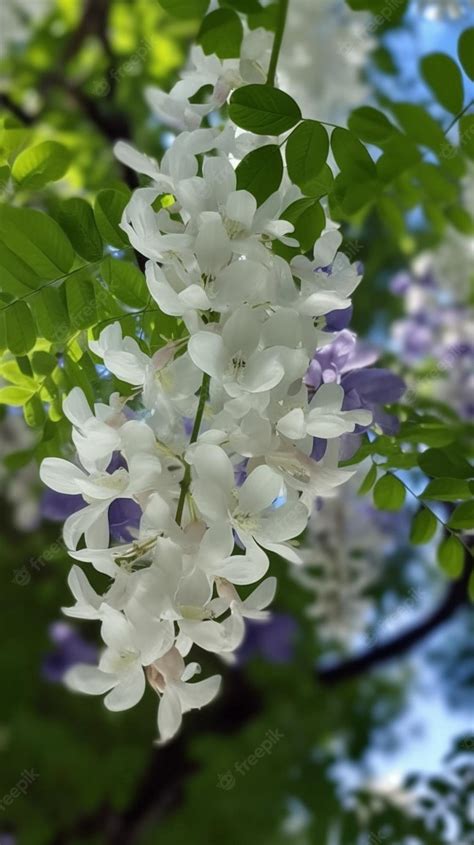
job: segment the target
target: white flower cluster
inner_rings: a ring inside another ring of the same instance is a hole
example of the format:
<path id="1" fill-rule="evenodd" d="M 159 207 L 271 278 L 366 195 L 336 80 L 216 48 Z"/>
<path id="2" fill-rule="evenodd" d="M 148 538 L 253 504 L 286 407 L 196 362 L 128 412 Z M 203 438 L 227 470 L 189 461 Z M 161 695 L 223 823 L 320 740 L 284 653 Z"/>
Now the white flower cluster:
<path id="1" fill-rule="evenodd" d="M 367 101 L 370 95 L 369 87 L 361 75 L 375 44 L 374 33 L 377 27 L 376 19 L 365 13 L 354 13 L 343 0 L 290 0 L 282 51 L 279 63 L 279 79 L 282 86 L 298 103 L 305 117 L 344 124 L 351 109 Z M 386 6 L 379 11 L 390 16 L 391 0 L 387 0 Z"/>
<path id="2" fill-rule="evenodd" d="M 301 549 L 304 566 L 292 568 L 293 579 L 306 589 L 312 597 L 305 610 L 306 615 L 317 623 L 317 636 L 322 640 L 345 649 L 351 647 L 355 640 L 366 633 L 373 604 L 368 592 L 380 578 L 384 553 L 391 549 L 400 538 L 400 525 L 394 522 L 392 533 L 383 530 L 377 523 L 376 517 L 366 499 L 357 494 L 360 484 L 369 467 L 364 463 L 359 468 L 353 478 L 342 488 L 339 495 L 324 503 L 320 510 L 314 510 L 309 522 L 304 544 Z"/>
<path id="3" fill-rule="evenodd" d="M 285 208 L 302 194 L 287 181 L 259 207 L 251 193 L 236 188 L 235 165 L 249 141 L 229 124 L 222 129 L 193 128 L 180 134 L 159 164 L 120 142 L 117 157 L 151 179 L 150 187 L 137 188 L 124 212 L 122 226 L 135 249 L 145 256 L 148 290 L 162 312 L 175 317 L 181 332 L 149 356 L 135 339 L 123 336 L 119 322 L 107 327 L 88 345 L 111 373 L 131 387 L 129 397 L 112 396 L 109 405 L 97 404 L 92 412 L 80 388 L 73 389 L 64 404 L 81 467 L 58 458 L 45 459 L 41 469 L 42 481 L 63 494 L 81 494 L 87 505 L 65 521 L 64 538 L 74 560 L 90 563 L 113 581 L 103 596 L 94 592 L 81 568 L 74 566 L 68 581 L 77 603 L 65 611 L 70 616 L 99 620 L 106 648 L 97 667 L 77 666 L 66 676 L 69 687 L 88 693 L 106 693 L 105 704 L 111 710 L 129 709 L 141 699 L 147 679 L 159 696 L 158 726 L 162 742 L 177 732 L 184 712 L 207 704 L 218 693 L 219 675 L 195 682 L 199 664 L 183 662 L 194 645 L 227 659 L 242 641 L 246 617 L 261 619 L 275 592 L 276 580 L 270 576 L 242 599 L 238 587 L 259 583 L 269 568 L 268 551 L 297 564 L 301 560 L 294 540 L 305 530 L 315 498 L 330 496 L 352 473 L 338 469 L 338 438 L 373 419 L 367 410 L 342 410 L 344 393 L 339 384 L 323 384 L 309 401 L 303 378 L 315 349 L 335 339 L 325 328 L 325 314 L 349 307 L 351 294 L 361 279 L 356 266 L 338 251 L 342 237 L 332 226 L 316 242 L 312 260 L 300 254 L 289 263 L 272 249 L 275 240 L 291 243 L 292 225 L 284 220 Z M 142 510 L 134 542 L 109 547 L 108 509 L 116 500 L 130 500 Z M 311 459 L 313 436 L 330 442 L 323 461 Z M 187 89 L 179 107 L 186 115 L 185 98 L 208 81 L 203 68 L 200 80 Z"/>

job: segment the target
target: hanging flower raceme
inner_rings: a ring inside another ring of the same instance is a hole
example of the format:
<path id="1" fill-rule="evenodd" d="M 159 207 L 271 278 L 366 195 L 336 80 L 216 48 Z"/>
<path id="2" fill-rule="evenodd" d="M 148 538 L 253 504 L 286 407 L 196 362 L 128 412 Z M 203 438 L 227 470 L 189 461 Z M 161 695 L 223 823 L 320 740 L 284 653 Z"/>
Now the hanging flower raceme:
<path id="1" fill-rule="evenodd" d="M 335 313 L 347 314 L 351 295 L 361 279 L 358 267 L 338 250 L 342 238 L 330 221 L 314 246 L 312 261 L 301 254 L 292 223 L 284 218 L 290 205 L 303 196 L 285 173 L 281 187 L 259 205 L 251 192 L 238 188 L 235 167 L 249 148 L 268 143 L 266 138 L 239 135 L 229 122 L 221 129 L 198 128 L 206 109 L 188 102 L 204 85 L 212 85 L 211 106 L 222 105 L 231 89 L 246 82 L 264 82 L 268 58 L 266 34 L 256 31 L 244 39 L 240 62 L 222 62 L 197 50 L 192 53 L 196 70 L 185 74 L 169 95 L 148 94 L 156 106 L 185 128 L 158 163 L 121 142 L 116 149 L 119 159 L 150 179 L 150 186 L 137 188 L 125 210 L 121 226 L 135 249 L 145 256 L 148 291 L 161 312 L 177 320 L 174 338 L 151 350 L 136 338 L 124 337 L 119 323 L 107 326 L 88 345 L 112 375 L 129 386 L 123 398 L 114 393 L 108 405 L 89 406 L 79 387 L 65 401 L 65 413 L 71 422 L 78 463 L 50 457 L 42 463 L 42 480 L 61 495 L 83 498 L 85 505 L 67 518 L 63 533 L 72 557 L 108 577 L 105 594 L 97 594 L 78 565 L 73 568 L 69 582 L 76 602 L 66 614 L 100 621 L 105 648 L 97 667 L 78 664 L 65 675 L 69 687 L 89 694 L 104 694 L 108 709 L 125 710 L 140 701 L 148 681 L 159 697 L 158 728 L 163 742 L 175 734 L 185 712 L 211 702 L 219 689 L 219 676 L 195 681 L 201 667 L 185 660 L 193 648 L 211 652 L 228 661 L 243 641 L 246 618 L 262 620 L 276 590 L 274 577 L 261 581 L 270 566 L 269 554 L 278 554 L 296 567 L 302 562 L 297 539 L 306 528 L 315 498 L 331 496 L 353 473 L 338 468 L 340 437 L 372 423 L 373 401 L 347 404 L 343 379 L 327 379 L 322 362 L 320 382 L 314 384 L 315 362 L 332 356 L 324 351 L 339 335 L 330 329 Z M 119 534 L 111 530 L 113 508 L 133 515 Z M 312 458 L 314 438 L 323 438 L 328 444 L 322 460 Z M 256 585 L 243 600 L 238 588 Z"/>

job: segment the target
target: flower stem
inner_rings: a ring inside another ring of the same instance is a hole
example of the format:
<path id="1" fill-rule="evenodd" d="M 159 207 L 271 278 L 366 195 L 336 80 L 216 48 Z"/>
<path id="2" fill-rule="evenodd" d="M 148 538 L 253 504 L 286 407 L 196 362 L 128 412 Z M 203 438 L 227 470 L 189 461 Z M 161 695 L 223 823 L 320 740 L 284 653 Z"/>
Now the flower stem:
<path id="1" fill-rule="evenodd" d="M 279 0 L 279 5 L 277 22 L 270 62 L 266 84 L 273 86 L 275 82 L 276 69 L 283 38 L 287 14 L 288 8 L 289 0 Z"/>
<path id="2" fill-rule="evenodd" d="M 198 437 L 201 425 L 206 402 L 208 397 L 208 393 L 210 381 L 210 376 L 204 372 L 201 385 L 199 400 L 190 440 L 190 444 L 195 443 Z M 179 526 L 181 524 L 186 496 L 189 489 L 191 478 L 191 472 L 190 465 L 186 463 L 186 467 L 183 479 L 181 483 L 181 489 L 176 514 L 176 521 Z"/>

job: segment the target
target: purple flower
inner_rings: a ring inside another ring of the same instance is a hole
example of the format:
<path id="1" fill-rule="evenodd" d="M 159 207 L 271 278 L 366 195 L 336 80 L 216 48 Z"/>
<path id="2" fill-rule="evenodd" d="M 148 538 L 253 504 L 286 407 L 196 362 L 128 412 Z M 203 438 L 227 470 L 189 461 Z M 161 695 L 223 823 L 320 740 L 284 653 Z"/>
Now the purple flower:
<path id="1" fill-rule="evenodd" d="M 83 639 L 70 624 L 62 622 L 56 622 L 49 626 L 49 637 L 56 648 L 44 658 L 41 673 L 44 678 L 51 682 L 60 682 L 67 670 L 78 663 L 96 664 L 98 652 L 96 647 Z"/>
<path id="2" fill-rule="evenodd" d="M 47 488 L 43 493 L 41 501 L 41 513 L 44 518 L 53 522 L 64 522 L 70 515 L 83 508 L 86 503 L 81 495 L 68 495 L 57 492 Z"/>
<path id="3" fill-rule="evenodd" d="M 117 499 L 110 505 L 108 513 L 110 533 L 113 539 L 119 542 L 131 542 L 136 535 L 134 530 L 139 528 L 142 512 L 140 507 L 134 500 L 127 498 L 122 499 Z"/>
<path id="4" fill-rule="evenodd" d="M 346 309 L 335 310 L 326 315 L 326 323 L 324 330 L 331 332 L 340 331 L 347 328 L 351 321 L 354 307 L 350 306 Z"/>
<path id="5" fill-rule="evenodd" d="M 251 658 L 258 655 L 271 663 L 286 663 L 292 660 L 294 649 L 294 642 L 298 627 L 294 618 L 288 614 L 278 613 L 273 613 L 269 619 L 264 621 L 247 620 L 245 637 L 243 642 L 236 653 L 237 663 L 242 664 L 248 662 Z"/>
<path id="6" fill-rule="evenodd" d="M 372 412 L 374 422 L 378 424 L 385 433 L 392 434 L 397 431 L 397 419 L 386 413 L 381 406 L 398 401 L 405 390 L 405 383 L 401 378 L 387 369 L 371 367 L 378 357 L 376 350 L 367 344 L 359 342 L 354 334 L 348 330 L 343 330 L 332 343 L 316 351 L 305 376 L 305 383 L 313 395 L 322 384 L 338 383 L 344 390 L 343 410 L 367 409 Z M 343 451 L 342 458 L 349 458 L 357 448 L 359 440 L 358 435 L 365 429 L 358 425 L 354 434 L 343 435 Z M 312 456 L 316 460 L 320 460 L 325 453 L 327 441 L 315 437 Z"/>

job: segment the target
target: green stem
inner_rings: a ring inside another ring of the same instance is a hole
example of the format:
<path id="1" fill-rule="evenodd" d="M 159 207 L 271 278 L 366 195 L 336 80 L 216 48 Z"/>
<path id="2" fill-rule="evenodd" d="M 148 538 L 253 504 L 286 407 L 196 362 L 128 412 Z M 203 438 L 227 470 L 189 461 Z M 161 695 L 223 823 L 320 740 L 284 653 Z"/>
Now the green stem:
<path id="1" fill-rule="evenodd" d="M 283 38 L 287 14 L 288 8 L 289 0 L 279 0 L 278 16 L 275 34 L 266 84 L 273 86 L 275 82 L 276 69 Z"/>
<path id="2" fill-rule="evenodd" d="M 11 302 L 0 308 L 0 313 L 6 311 L 13 306 L 16 302 L 25 300 L 40 293 L 44 289 L 63 282 L 67 279 L 71 278 L 75 275 L 100 265 L 105 258 L 101 258 L 96 261 L 85 264 L 71 271 L 32 290 L 21 296 L 17 297 Z M 124 246 L 123 251 L 128 251 L 133 248 Z"/>
<path id="3" fill-rule="evenodd" d="M 208 391 L 211 377 L 207 374 L 203 374 L 202 384 L 201 384 L 199 401 L 190 440 L 190 444 L 196 442 L 199 434 L 205 407 L 208 396 Z M 181 483 L 181 489 L 176 514 L 176 521 L 178 525 L 181 525 L 185 501 L 189 488 L 191 480 L 191 472 L 190 465 L 186 464 L 185 474 Z"/>
<path id="4" fill-rule="evenodd" d="M 451 129 L 456 124 L 472 105 L 474 105 L 474 100 L 471 100 L 463 109 L 458 115 L 457 114 L 449 125 L 444 131 L 444 133 L 446 136 Z"/>
<path id="5" fill-rule="evenodd" d="M 410 488 L 404 480 L 391 470 L 387 470 L 387 474 L 391 475 L 399 481 L 404 487 L 407 492 L 420 503 L 421 506 L 432 514 L 445 531 L 456 538 L 463 546 L 465 550 L 472 558 L 473 552 L 470 548 L 464 541 L 458 532 L 454 531 L 433 509 L 429 507 L 424 499 Z M 375 463 L 376 467 L 383 467 L 383 465 Z"/>

